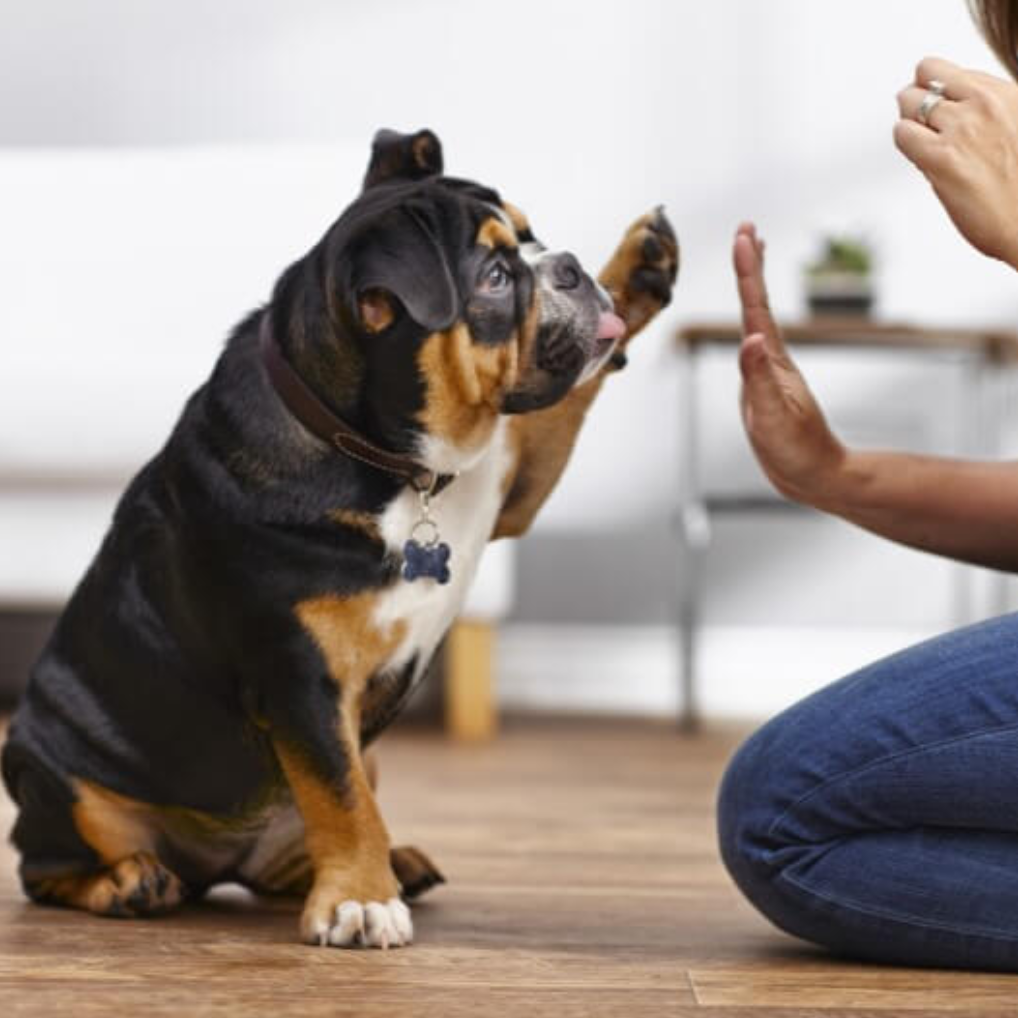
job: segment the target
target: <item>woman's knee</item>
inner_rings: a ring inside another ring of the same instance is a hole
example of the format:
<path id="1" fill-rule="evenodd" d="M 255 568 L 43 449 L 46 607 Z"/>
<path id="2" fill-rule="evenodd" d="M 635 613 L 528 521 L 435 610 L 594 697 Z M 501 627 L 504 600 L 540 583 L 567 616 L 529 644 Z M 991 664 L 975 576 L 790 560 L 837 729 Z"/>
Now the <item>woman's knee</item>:
<path id="1" fill-rule="evenodd" d="M 769 879 L 771 870 L 767 856 L 768 834 L 777 817 L 773 786 L 775 767 L 781 764 L 768 756 L 767 749 L 771 740 L 766 728 L 759 731 L 743 744 L 728 765 L 720 786 L 717 803 L 717 831 L 721 857 L 730 874 L 740 888 L 752 898 L 751 887 Z"/>
<path id="2" fill-rule="evenodd" d="M 853 930 L 844 927 L 847 912 L 831 908 L 831 890 L 801 879 L 843 836 L 858 833 L 841 825 L 844 818 L 838 808 L 828 809 L 826 792 L 835 790 L 846 747 L 833 746 L 830 739 L 817 738 L 815 704 L 799 704 L 762 727 L 744 743 L 728 765 L 718 793 L 717 822 L 720 855 L 732 879 L 749 902 L 775 926 L 795 936 L 838 949 L 848 946 L 859 951 Z M 831 754 L 838 758 L 839 767 L 830 769 Z"/>
<path id="3" fill-rule="evenodd" d="M 748 739 L 731 760 L 722 779 L 717 802 L 717 830 L 721 857 L 729 874 L 746 898 L 774 924 L 793 932 L 798 925 L 795 914 L 798 908 L 796 896 L 790 896 L 784 875 L 814 848 L 800 837 L 796 825 L 784 822 L 797 803 L 824 782 L 824 771 L 805 729 L 803 710 L 798 706 L 771 720 Z"/>
<path id="4" fill-rule="evenodd" d="M 827 687 L 784 711 L 761 727 L 741 746 L 727 767 L 719 792 L 717 808 L 719 845 L 724 862 L 741 888 L 747 880 L 772 879 L 777 867 L 776 855 L 787 858 L 789 848 L 794 848 L 795 835 L 783 821 L 794 811 L 796 804 L 807 799 L 833 775 L 845 772 L 867 757 L 869 750 L 859 732 L 865 721 L 853 716 L 854 725 L 845 722 L 846 704 L 858 690 L 859 674 Z"/>

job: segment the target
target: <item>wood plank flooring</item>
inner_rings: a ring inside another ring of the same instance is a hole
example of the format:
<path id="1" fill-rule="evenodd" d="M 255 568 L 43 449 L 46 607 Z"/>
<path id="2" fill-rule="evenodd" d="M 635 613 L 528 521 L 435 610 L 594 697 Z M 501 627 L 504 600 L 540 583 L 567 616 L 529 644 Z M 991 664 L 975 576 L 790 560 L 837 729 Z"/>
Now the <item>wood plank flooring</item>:
<path id="1" fill-rule="evenodd" d="M 379 953 L 306 948 L 295 942 L 297 903 L 252 900 L 237 889 L 223 889 L 206 902 L 157 921 L 108 920 L 26 904 L 16 886 L 14 853 L 0 848 L 0 1016 L 243 1015 L 372 1016 L 676 1016 L 784 1018 L 911 1015 L 1018 1015 L 1018 977 L 889 969 L 838 962 L 775 931 L 739 898 L 715 857 L 712 810 L 716 782 L 741 733 L 717 732 L 684 739 L 663 724 L 516 721 L 488 747 L 453 746 L 436 733 L 396 730 L 381 741 L 381 800 L 395 840 L 425 847 L 450 879 L 415 908 L 416 943 L 410 949 Z M 13 810 L 0 802 L 0 829 L 8 829 Z"/>

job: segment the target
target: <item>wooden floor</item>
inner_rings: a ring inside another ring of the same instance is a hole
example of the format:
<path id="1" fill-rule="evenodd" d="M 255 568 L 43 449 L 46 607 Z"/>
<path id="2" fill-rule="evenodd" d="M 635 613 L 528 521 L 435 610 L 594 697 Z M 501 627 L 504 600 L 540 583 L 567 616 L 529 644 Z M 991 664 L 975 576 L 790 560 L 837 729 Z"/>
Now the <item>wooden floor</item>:
<path id="1" fill-rule="evenodd" d="M 395 839 L 420 844 L 443 866 L 450 881 L 415 909 L 417 942 L 409 949 L 381 953 L 307 948 L 295 942 L 297 905 L 256 901 L 229 889 L 172 917 L 149 921 L 108 920 L 26 904 L 16 888 L 14 853 L 0 849 L 0 1016 L 249 1015 L 474 1016 L 741 1016 L 988 1015 L 1018 1014 L 1018 977 L 889 969 L 840 963 L 775 931 L 738 898 L 715 857 L 712 814 L 713 790 L 737 736 L 723 733 L 684 740 L 662 725 L 518 722 L 487 748 L 457 748 L 433 734 L 393 731 L 382 743 L 382 802 Z M 8 828 L 12 808 L 1 803 L 0 826 Z"/>

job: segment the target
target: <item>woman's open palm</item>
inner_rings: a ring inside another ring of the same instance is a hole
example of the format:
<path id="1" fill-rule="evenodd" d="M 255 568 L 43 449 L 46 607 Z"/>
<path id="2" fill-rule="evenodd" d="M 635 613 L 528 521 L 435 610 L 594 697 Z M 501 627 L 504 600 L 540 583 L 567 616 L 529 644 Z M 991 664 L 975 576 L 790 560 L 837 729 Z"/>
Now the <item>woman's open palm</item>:
<path id="1" fill-rule="evenodd" d="M 827 483 L 843 462 L 844 448 L 830 430 L 821 409 L 796 365 L 789 355 L 769 307 L 763 272 L 763 245 L 752 224 L 742 224 L 736 234 L 733 257 L 743 318 L 743 339 L 739 359 L 742 376 L 741 409 L 745 428 L 760 465 L 776 488 L 789 498 L 813 504 L 822 502 Z"/>

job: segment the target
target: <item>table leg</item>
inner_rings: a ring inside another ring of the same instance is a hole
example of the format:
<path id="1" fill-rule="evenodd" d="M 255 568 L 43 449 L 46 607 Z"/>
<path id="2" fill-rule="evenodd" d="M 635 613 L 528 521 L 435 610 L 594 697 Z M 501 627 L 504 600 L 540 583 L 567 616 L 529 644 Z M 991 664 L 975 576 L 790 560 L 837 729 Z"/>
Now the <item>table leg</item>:
<path id="1" fill-rule="evenodd" d="M 497 726 L 497 711 L 495 698 L 493 661 L 494 655 L 495 627 L 492 623 L 460 619 L 453 626 L 447 639 L 445 669 L 445 713 L 447 734 L 456 741 L 477 742 L 490 740 L 494 736 Z"/>
<path id="2" fill-rule="evenodd" d="M 684 732 L 696 731 L 700 723 L 697 654 L 703 571 L 703 558 L 710 540 L 710 526 L 708 512 L 700 490 L 698 463 L 698 411 L 696 395 L 697 355 L 696 346 L 687 346 L 680 367 L 680 404 L 683 424 L 680 439 L 680 508 L 676 528 L 679 551 L 676 563 L 676 621 L 678 678 L 680 699 L 678 726 Z"/>

